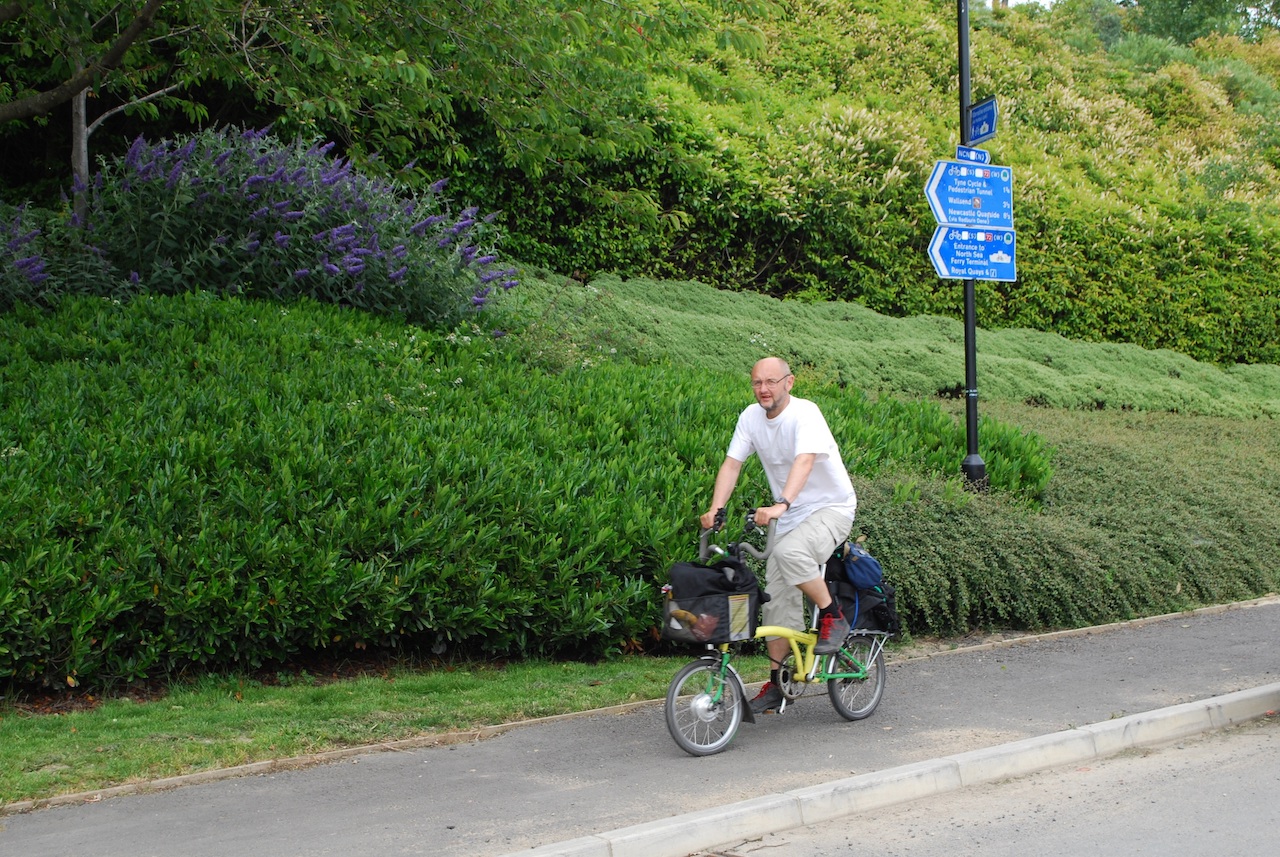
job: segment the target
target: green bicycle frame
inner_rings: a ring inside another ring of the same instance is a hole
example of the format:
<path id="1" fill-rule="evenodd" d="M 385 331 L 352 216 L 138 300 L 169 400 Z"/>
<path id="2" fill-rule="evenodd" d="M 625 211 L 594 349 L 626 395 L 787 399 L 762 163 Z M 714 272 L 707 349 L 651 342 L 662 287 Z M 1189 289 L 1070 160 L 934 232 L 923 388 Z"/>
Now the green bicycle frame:
<path id="1" fill-rule="evenodd" d="M 713 703 L 719 705 L 723 700 L 724 689 L 726 682 L 732 681 L 736 686 L 740 695 L 745 699 L 745 686 L 738 672 L 731 662 L 733 655 L 730 644 L 726 643 L 712 645 L 708 644 L 707 648 L 717 653 L 704 655 L 704 659 L 715 659 L 718 664 L 718 671 L 717 678 L 708 677 L 708 686 L 704 691 Z M 755 717 L 749 706 L 744 706 L 744 719 L 748 722 L 755 723 Z M 710 687 L 714 682 L 715 688 Z"/>
<path id="2" fill-rule="evenodd" d="M 806 683 L 819 683 L 834 679 L 851 679 L 862 680 L 868 677 L 866 664 L 861 663 L 855 658 L 849 657 L 859 668 L 857 672 L 846 672 L 828 673 L 817 668 L 825 656 L 817 655 L 814 650 L 818 639 L 816 631 L 800 632 L 787 627 L 766 625 L 757 627 L 755 638 L 778 637 L 788 640 L 797 669 L 795 674 L 804 677 L 800 679 Z M 871 662 L 883 644 L 881 640 L 872 650 Z"/>

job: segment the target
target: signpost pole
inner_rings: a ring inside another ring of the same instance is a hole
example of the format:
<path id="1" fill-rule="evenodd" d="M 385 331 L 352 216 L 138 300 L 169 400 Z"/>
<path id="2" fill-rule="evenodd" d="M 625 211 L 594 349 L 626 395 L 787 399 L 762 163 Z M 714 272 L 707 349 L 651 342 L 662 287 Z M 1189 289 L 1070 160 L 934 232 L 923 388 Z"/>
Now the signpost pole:
<path id="1" fill-rule="evenodd" d="M 976 351 L 976 316 L 975 279 L 965 279 L 963 284 L 964 296 L 966 425 L 967 454 L 962 463 L 961 470 L 968 483 L 979 488 L 987 485 L 985 463 L 978 451 L 978 401 Z M 957 0 L 959 85 L 960 146 L 969 146 L 971 141 L 971 106 L 969 48 L 969 21 L 968 0 Z"/>
<path id="2" fill-rule="evenodd" d="M 957 0 L 958 18 L 959 90 L 959 107 L 960 145 L 970 146 L 970 110 L 971 106 L 969 25 L 968 0 Z"/>

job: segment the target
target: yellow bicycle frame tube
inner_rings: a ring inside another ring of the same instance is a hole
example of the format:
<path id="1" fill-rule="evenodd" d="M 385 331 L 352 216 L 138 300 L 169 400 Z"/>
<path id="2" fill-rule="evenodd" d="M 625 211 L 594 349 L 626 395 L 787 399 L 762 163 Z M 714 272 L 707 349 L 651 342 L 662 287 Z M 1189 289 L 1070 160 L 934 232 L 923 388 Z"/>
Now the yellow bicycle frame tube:
<path id="1" fill-rule="evenodd" d="M 817 660 L 814 649 L 818 638 L 816 632 L 801 632 L 787 627 L 766 625 L 757 627 L 755 638 L 778 637 L 787 639 L 797 668 L 795 672 L 805 683 L 812 683 L 821 680 L 815 676 L 814 668 Z"/>

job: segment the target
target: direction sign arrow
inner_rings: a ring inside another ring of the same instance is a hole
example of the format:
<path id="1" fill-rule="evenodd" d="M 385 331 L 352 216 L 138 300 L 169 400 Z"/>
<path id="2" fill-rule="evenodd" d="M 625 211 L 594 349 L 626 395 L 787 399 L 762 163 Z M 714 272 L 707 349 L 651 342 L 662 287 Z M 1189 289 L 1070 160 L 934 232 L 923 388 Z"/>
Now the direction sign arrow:
<path id="1" fill-rule="evenodd" d="M 1009 167 L 972 165 L 956 161 L 938 160 L 935 165 L 925 189 L 927 200 L 936 220 L 941 224 L 961 226 L 976 226 L 1006 229 L 1013 229 L 1012 171 Z"/>
<path id="2" fill-rule="evenodd" d="M 1001 281 L 1016 281 L 1016 233 L 1010 229 L 976 229 L 943 225 L 937 227 L 929 246 L 929 256 L 940 278 Z"/>

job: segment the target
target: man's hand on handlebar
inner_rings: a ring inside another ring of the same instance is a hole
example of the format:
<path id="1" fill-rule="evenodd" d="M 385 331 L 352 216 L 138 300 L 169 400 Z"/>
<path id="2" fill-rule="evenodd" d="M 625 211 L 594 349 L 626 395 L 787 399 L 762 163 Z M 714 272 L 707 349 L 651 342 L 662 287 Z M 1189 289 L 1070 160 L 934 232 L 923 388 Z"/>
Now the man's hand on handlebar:
<path id="1" fill-rule="evenodd" d="M 727 552 L 725 548 L 708 544 L 710 535 L 722 529 L 726 521 L 727 514 L 724 508 L 706 512 L 700 518 L 703 528 L 699 541 L 699 560 L 707 562 L 712 553 L 721 556 L 728 554 L 739 558 L 743 552 L 761 560 L 766 560 L 772 552 L 777 519 L 781 516 L 781 512 L 771 507 L 747 510 L 745 530 L 748 534 L 758 528 L 767 530 L 766 543 L 763 549 L 757 548 L 745 539 L 730 546 Z M 785 504 L 777 505 L 785 510 Z"/>
<path id="2" fill-rule="evenodd" d="M 759 507 L 755 510 L 754 521 L 758 527 L 766 527 L 770 522 L 779 518 L 786 512 L 788 507 L 780 502 L 772 505 Z"/>
<path id="3" fill-rule="evenodd" d="M 727 515 L 727 511 L 723 506 L 718 509 L 708 511 L 701 516 L 700 522 L 703 529 L 717 532 L 722 529 L 726 521 Z"/>
<path id="4" fill-rule="evenodd" d="M 787 510 L 787 506 L 781 503 L 768 506 L 763 506 L 748 511 L 748 518 L 756 527 L 764 528 L 782 516 Z M 703 530 L 717 532 L 722 529 L 726 521 L 726 509 L 722 507 L 713 511 L 709 510 L 701 515 L 700 520 Z"/>

